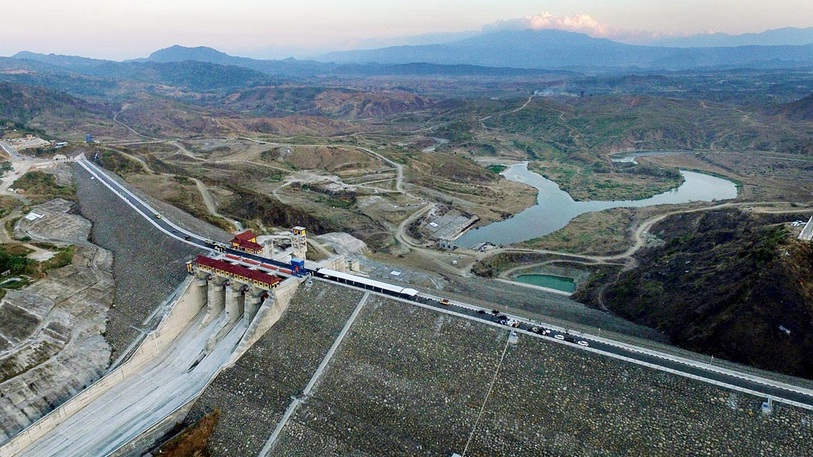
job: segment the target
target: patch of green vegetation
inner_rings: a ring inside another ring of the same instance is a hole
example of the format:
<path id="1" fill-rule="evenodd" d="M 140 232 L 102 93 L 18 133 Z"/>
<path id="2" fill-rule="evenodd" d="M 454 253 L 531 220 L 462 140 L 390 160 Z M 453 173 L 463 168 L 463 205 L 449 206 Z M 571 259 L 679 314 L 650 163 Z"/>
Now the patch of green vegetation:
<path id="1" fill-rule="evenodd" d="M 144 168 L 142 164 L 116 151 L 108 150 L 98 153 L 98 162 L 105 168 L 112 171 L 120 176 L 125 177 L 130 174 L 144 173 Z"/>
<path id="2" fill-rule="evenodd" d="M 531 162 L 529 168 L 558 184 L 561 189 L 569 193 L 576 201 L 593 200 L 609 201 L 614 200 L 637 200 L 651 197 L 677 187 L 682 183 L 683 178 L 678 170 L 646 165 L 629 167 L 624 164 L 618 170 L 615 164 L 599 161 L 587 165 L 576 162 L 564 163 L 556 161 L 547 162 Z"/>
<path id="3" fill-rule="evenodd" d="M 487 169 L 496 174 L 500 174 L 501 173 L 508 168 L 507 166 L 500 164 L 491 164 L 486 167 Z"/>
<path id="4" fill-rule="evenodd" d="M 503 271 L 516 266 L 524 264 L 538 263 L 546 260 L 551 257 L 545 254 L 525 253 L 502 253 L 490 256 L 476 263 L 472 267 L 472 271 L 475 275 L 488 278 L 497 277 Z"/>
<path id="5" fill-rule="evenodd" d="M 41 270 L 44 272 L 49 270 L 63 267 L 69 265 L 72 261 L 75 254 L 75 245 L 69 245 L 67 246 L 58 248 L 56 255 L 50 259 L 41 263 Z"/>
<path id="6" fill-rule="evenodd" d="M 12 197 L 0 196 L 0 218 L 4 217 L 12 212 L 13 210 L 21 205 L 20 201 Z"/>
<path id="7" fill-rule="evenodd" d="M 493 144 L 480 142 L 474 142 L 470 143 L 466 143 L 461 146 L 470 152 L 469 153 L 476 155 L 496 156 L 498 152 L 497 148 Z M 443 144 L 442 146 L 437 149 L 442 149 Z"/>
<path id="8" fill-rule="evenodd" d="M 19 245 L 4 245 L 0 247 L 0 273 L 8 271 L 10 275 L 29 275 L 35 273 L 36 269 L 36 262 L 26 257 L 30 250 Z"/>
<path id="9" fill-rule="evenodd" d="M 10 282 L 5 282 L 6 278 L 4 278 L 2 282 L 4 282 L 0 287 L 0 290 L 18 290 L 23 288 L 31 283 L 30 279 L 26 275 L 21 277 L 14 277 Z"/>
<path id="10" fill-rule="evenodd" d="M 449 140 L 450 143 L 458 144 L 469 143 L 474 140 L 474 136 L 473 131 L 476 131 L 476 126 L 472 122 L 460 121 L 455 121 L 438 128 L 435 133 L 439 137 Z"/>
<path id="11" fill-rule="evenodd" d="M 195 185 L 195 182 L 191 179 L 185 176 L 179 175 L 175 175 L 172 177 L 173 181 L 174 181 L 182 185 Z"/>
<path id="12" fill-rule="evenodd" d="M 15 224 L 20 220 L 22 216 L 18 217 L 17 217 L 9 219 L 5 222 L 5 228 L 6 232 L 10 237 L 13 233 Z"/>
<path id="13" fill-rule="evenodd" d="M 788 243 L 788 233 L 784 225 L 779 225 L 765 228 L 759 232 L 759 238 L 754 249 L 748 255 L 755 259 L 757 268 L 761 269 L 766 264 L 774 260 L 778 257 L 779 253 L 778 247 Z"/>
<path id="14" fill-rule="evenodd" d="M 70 200 L 75 200 L 76 190 L 74 185 L 66 186 L 59 186 L 54 175 L 40 171 L 34 171 L 30 171 L 13 183 L 12 187 L 16 188 L 23 189 L 31 196 L 36 197 L 35 200 L 53 199 L 58 197 Z"/>
<path id="15" fill-rule="evenodd" d="M 145 161 L 152 170 L 156 172 L 161 173 L 180 175 L 184 175 L 185 171 L 182 167 L 174 165 L 160 159 L 153 154 L 147 154 L 144 158 Z"/>
<path id="16" fill-rule="evenodd" d="M 632 220 L 634 210 L 627 208 L 618 208 L 609 210 L 581 214 L 572 220 L 566 227 L 547 235 L 521 243 L 517 246 L 539 249 L 591 255 L 607 255 L 624 251 L 629 243 L 627 229 Z"/>
<path id="17" fill-rule="evenodd" d="M 0 289 L 19 289 L 31 283 L 31 277 L 42 277 L 47 271 L 63 267 L 71 263 L 75 253 L 75 246 L 71 245 L 60 247 L 51 245 L 48 247 L 40 246 L 49 250 L 52 246 L 57 252 L 53 257 L 43 262 L 38 262 L 26 257 L 33 251 L 22 244 L 8 244 L 0 246 L 0 273 L 7 273 L 0 276 L 0 283 L 3 283 Z M 37 243 L 41 245 L 47 245 L 47 243 Z M 4 282 L 9 279 L 13 280 Z"/>
<path id="18" fill-rule="evenodd" d="M 11 162 L 7 161 L 2 161 L 4 162 L 0 162 L 0 177 L 3 177 L 5 174 L 13 169 Z"/>
<path id="19" fill-rule="evenodd" d="M 260 154 L 260 158 L 264 161 L 277 161 L 281 157 L 280 148 L 276 148 L 272 149 L 263 150 Z"/>
<path id="20" fill-rule="evenodd" d="M 298 183 L 291 186 L 316 195 L 311 200 L 318 203 L 329 205 L 335 208 L 350 209 L 356 202 L 356 194 L 352 192 L 330 192 L 318 186 L 312 186 L 306 183 Z"/>

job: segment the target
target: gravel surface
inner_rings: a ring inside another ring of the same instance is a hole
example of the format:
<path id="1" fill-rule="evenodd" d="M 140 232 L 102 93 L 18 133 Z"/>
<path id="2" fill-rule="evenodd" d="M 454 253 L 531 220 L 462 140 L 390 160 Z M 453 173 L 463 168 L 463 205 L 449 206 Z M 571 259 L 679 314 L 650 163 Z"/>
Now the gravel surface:
<path id="1" fill-rule="evenodd" d="M 509 331 L 505 329 L 476 323 L 388 299 L 371 297 L 310 398 L 297 410 L 282 435 L 273 455 L 446 456 L 463 451 L 492 379 L 496 379 L 466 456 L 530 455 L 661 455 L 665 456 L 772 455 L 800 456 L 813 454 L 813 412 L 778 404 L 770 417 L 758 411 L 763 399 L 731 391 L 521 334 L 517 345 L 509 345 L 500 370 L 496 370 Z"/>
<path id="2" fill-rule="evenodd" d="M 91 234 L 92 242 L 113 252 L 115 287 L 113 309 L 109 310 L 106 336 L 114 351 L 113 357 L 129 345 L 140 332 L 135 328 L 141 328 L 143 323 L 153 310 L 158 305 L 177 287 L 187 274 L 185 262 L 201 251 L 165 235 L 134 211 L 107 188 L 94 179 L 81 167 L 75 166 L 79 212 L 93 223 Z"/>
<path id="3" fill-rule="evenodd" d="M 229 456 L 258 455 L 291 401 L 291 397 L 301 393 L 364 293 L 313 280 L 312 286 L 301 285 L 292 299 L 289 307 L 282 317 L 236 364 L 219 375 L 207 389 L 188 416 L 190 423 L 208 411 L 217 408 L 221 409 L 221 417 L 208 448 L 216 456 Z"/>
<path id="4" fill-rule="evenodd" d="M 318 443 L 308 443 L 322 450 L 317 455 L 343 455 L 347 449 L 370 455 L 450 455 L 454 449 L 462 450 L 471 424 L 488 389 L 489 377 L 498 363 L 508 332 L 376 296 L 371 296 L 307 403 L 291 419 L 311 430 L 309 434 L 297 435 L 295 429 L 285 430 L 274 455 L 287 455 L 309 439 L 321 439 Z M 469 335 L 482 327 L 483 337 L 474 343 Z"/>

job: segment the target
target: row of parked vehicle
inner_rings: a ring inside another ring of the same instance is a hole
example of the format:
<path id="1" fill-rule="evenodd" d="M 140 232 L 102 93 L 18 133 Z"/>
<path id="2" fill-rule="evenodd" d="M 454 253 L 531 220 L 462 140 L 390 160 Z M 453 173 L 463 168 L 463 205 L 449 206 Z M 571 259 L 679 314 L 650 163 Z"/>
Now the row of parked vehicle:
<path id="1" fill-rule="evenodd" d="M 584 340 L 577 339 L 572 335 L 566 332 L 564 334 L 560 333 L 554 333 L 549 329 L 542 327 L 536 326 L 532 326 L 530 329 L 531 332 L 545 336 L 549 337 L 552 335 L 553 338 L 564 341 L 577 344 L 584 347 L 589 347 L 588 341 Z M 513 325 L 514 327 L 518 326 L 518 322 L 517 325 Z"/>
<path id="2" fill-rule="evenodd" d="M 555 333 L 550 329 L 538 326 L 530 326 L 527 330 L 540 335 L 548 337 L 552 337 L 556 339 L 576 344 L 585 347 L 589 347 L 588 341 L 577 338 L 567 332 L 563 333 Z M 511 318 L 495 309 L 491 311 L 492 319 L 493 319 L 500 324 L 513 328 L 520 328 L 521 322 L 515 319 Z M 452 303 L 448 298 L 441 298 L 438 303 L 448 306 Z M 480 309 L 476 312 L 483 315 L 488 314 L 485 310 Z"/>

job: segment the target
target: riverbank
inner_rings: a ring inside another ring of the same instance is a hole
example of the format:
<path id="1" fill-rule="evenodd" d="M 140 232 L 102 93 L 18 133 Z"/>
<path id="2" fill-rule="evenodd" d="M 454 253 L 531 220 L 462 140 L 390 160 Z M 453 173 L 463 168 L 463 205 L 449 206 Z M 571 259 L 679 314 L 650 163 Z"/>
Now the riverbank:
<path id="1" fill-rule="evenodd" d="M 564 227 L 578 215 L 615 208 L 633 208 L 672 204 L 680 204 L 698 201 L 709 202 L 736 198 L 737 194 L 736 184 L 728 180 L 695 172 L 681 171 L 686 181 L 676 189 L 642 200 L 593 201 L 577 202 L 566 192 L 562 191 L 556 183 L 527 169 L 528 162 L 513 165 L 502 173 L 507 179 L 531 185 L 538 190 L 537 204 L 521 212 L 506 220 L 490 224 L 467 233 L 457 240 L 456 245 L 463 247 L 470 247 L 479 243 L 488 242 L 499 245 L 509 245 L 537 238 L 554 232 Z"/>

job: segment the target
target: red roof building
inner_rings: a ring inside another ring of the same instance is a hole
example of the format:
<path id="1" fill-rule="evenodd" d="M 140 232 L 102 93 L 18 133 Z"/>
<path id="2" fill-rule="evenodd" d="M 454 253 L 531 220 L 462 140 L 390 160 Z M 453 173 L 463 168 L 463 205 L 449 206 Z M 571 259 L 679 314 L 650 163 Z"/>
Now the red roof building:
<path id="1" fill-rule="evenodd" d="M 201 255 L 198 255 L 195 262 L 200 270 L 207 271 L 222 275 L 247 284 L 252 284 L 258 287 L 269 288 L 273 288 L 283 281 L 280 277 L 268 274 L 258 270 L 254 270 L 241 265 L 233 264 L 219 259 L 215 259 Z"/>
<path id="2" fill-rule="evenodd" d="M 262 245 L 261 245 L 256 242 L 256 235 L 250 230 L 238 234 L 230 241 L 233 248 L 254 254 L 261 254 L 263 249 Z"/>
<path id="3" fill-rule="evenodd" d="M 236 235 L 235 236 L 233 241 L 237 240 L 244 241 L 256 242 L 256 235 L 250 230 L 248 230 L 244 232 Z"/>

